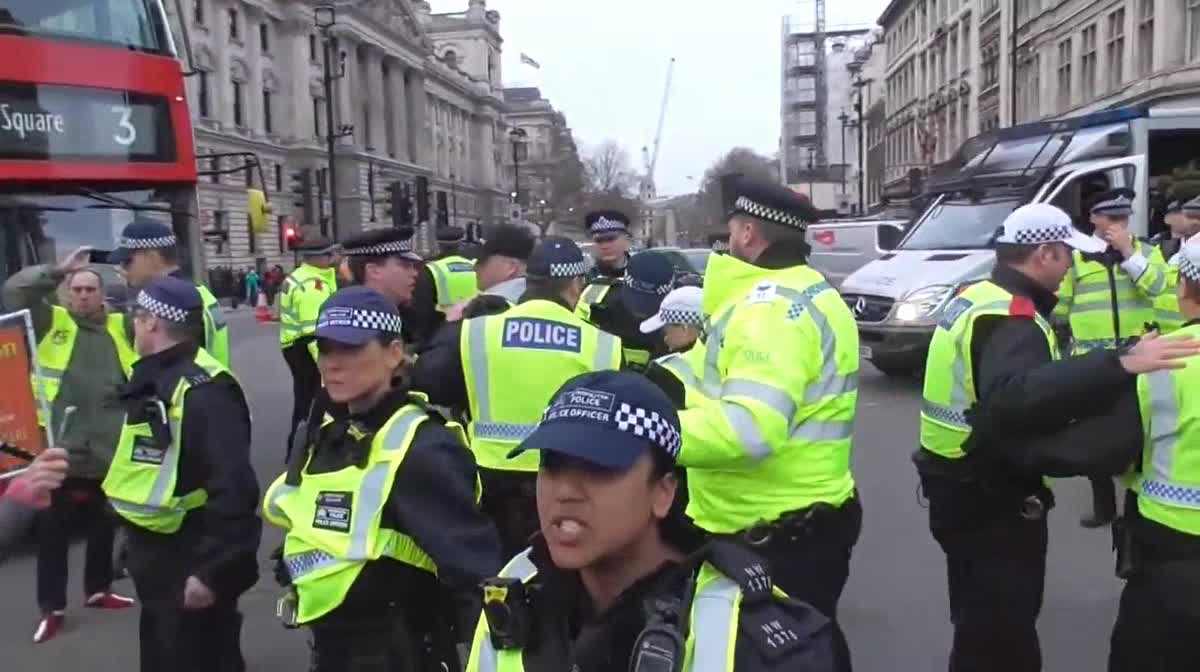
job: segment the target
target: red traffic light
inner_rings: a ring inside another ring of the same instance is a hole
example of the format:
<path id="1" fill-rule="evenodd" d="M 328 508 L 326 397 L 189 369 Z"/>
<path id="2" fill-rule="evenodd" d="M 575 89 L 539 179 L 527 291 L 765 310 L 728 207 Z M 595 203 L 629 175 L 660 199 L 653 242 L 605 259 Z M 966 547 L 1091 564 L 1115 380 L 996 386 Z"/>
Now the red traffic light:
<path id="1" fill-rule="evenodd" d="M 294 226 L 289 225 L 285 226 L 284 233 L 284 237 L 290 241 L 295 239 L 297 235 L 297 232 Z"/>

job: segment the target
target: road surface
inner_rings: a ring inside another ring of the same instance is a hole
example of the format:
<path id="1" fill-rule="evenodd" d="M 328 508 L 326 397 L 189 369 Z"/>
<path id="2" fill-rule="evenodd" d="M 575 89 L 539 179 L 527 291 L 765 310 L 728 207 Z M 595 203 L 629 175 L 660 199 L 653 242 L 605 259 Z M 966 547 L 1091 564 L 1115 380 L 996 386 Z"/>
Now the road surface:
<path id="1" fill-rule="evenodd" d="M 864 363 L 860 392 L 854 464 L 865 511 L 864 533 L 854 555 L 852 573 L 840 608 L 858 672 L 945 670 L 949 636 L 944 560 L 928 533 L 926 516 L 917 499 L 916 478 L 909 459 L 917 437 L 918 387 L 889 380 Z M 1046 669 L 1056 672 L 1092 672 L 1103 669 L 1120 586 L 1113 576 L 1108 532 L 1082 530 L 1076 522 L 1091 497 L 1086 480 L 1076 479 L 1055 484 L 1059 504 L 1051 516 L 1050 555 L 1045 604 L 1040 622 Z M 55 640 L 39 646 L 30 642 L 38 618 L 34 597 L 34 557 L 26 552 L 0 564 L 0 650 L 4 656 L 3 669 L 18 672 L 85 670 L 92 672 L 126 672 L 137 669 L 137 612 L 95 612 L 81 608 L 82 546 L 73 549 L 66 628 Z M 282 470 L 283 448 L 290 411 L 290 378 L 278 351 L 275 327 L 255 324 L 250 308 L 229 313 L 235 369 L 247 391 L 254 415 L 255 462 L 260 482 L 266 484 Z M 303 632 L 283 630 L 273 618 L 276 590 L 267 556 L 282 536 L 267 524 L 260 555 L 262 580 L 241 601 L 246 618 L 242 645 L 250 670 L 306 670 L 307 649 Z M 131 592 L 128 580 L 116 583 L 117 591 Z"/>

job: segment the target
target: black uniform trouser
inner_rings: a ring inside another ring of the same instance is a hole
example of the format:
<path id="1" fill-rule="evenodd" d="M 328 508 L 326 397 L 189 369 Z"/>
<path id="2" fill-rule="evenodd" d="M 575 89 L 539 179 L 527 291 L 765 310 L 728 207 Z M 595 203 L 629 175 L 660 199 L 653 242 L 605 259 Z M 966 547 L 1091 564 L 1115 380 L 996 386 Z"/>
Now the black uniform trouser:
<path id="1" fill-rule="evenodd" d="M 205 609 L 191 610 L 183 608 L 183 594 L 187 571 L 187 549 L 175 546 L 165 539 L 149 545 L 135 537 L 130 539 L 127 558 L 128 569 L 134 583 L 140 603 L 139 630 L 140 672 L 245 672 L 246 667 L 240 648 L 242 617 L 237 608 L 237 598 L 219 596 L 215 605 Z"/>
<path id="2" fill-rule="evenodd" d="M 856 496 L 837 508 L 816 516 L 794 540 L 774 538 L 768 544 L 751 547 L 767 560 L 773 582 L 791 597 L 810 604 L 834 622 L 835 645 L 839 672 L 848 672 L 852 669 L 849 645 L 837 620 L 837 606 L 848 578 L 852 550 L 860 535 L 862 520 L 862 507 Z M 786 536 L 786 532 L 772 536 Z"/>
<path id="3" fill-rule="evenodd" d="M 1106 476 L 1099 477 L 1089 477 L 1092 490 L 1093 505 L 1092 514 L 1103 520 L 1108 520 L 1116 517 L 1116 488 L 1113 478 Z"/>
<path id="4" fill-rule="evenodd" d="M 294 344 L 282 349 L 283 357 L 292 375 L 294 404 L 285 452 L 285 460 L 290 455 L 298 423 L 307 418 L 315 396 L 321 384 L 319 370 L 307 347 L 307 339 L 302 339 Z"/>
<path id="5" fill-rule="evenodd" d="M 1119 610 L 1112 634 L 1108 671 L 1113 672 L 1190 672 L 1200 669 L 1200 595 L 1200 559 L 1165 563 L 1146 563 L 1127 581 L 1121 596 Z"/>
<path id="6" fill-rule="evenodd" d="M 504 558 L 512 558 L 530 546 L 530 537 L 540 528 L 536 502 L 536 472 L 507 471 L 479 468 L 482 487 L 480 509 L 495 525 L 499 534 Z"/>
<path id="7" fill-rule="evenodd" d="M 87 530 L 87 539 L 83 585 L 85 596 L 109 590 L 113 577 L 113 555 L 115 523 L 107 514 L 105 497 L 100 487 L 100 481 L 91 479 L 68 478 L 60 489 L 51 494 L 51 507 L 37 514 L 38 561 L 37 566 L 37 601 L 43 613 L 62 610 L 67 606 L 68 561 L 71 524 L 74 519 L 79 519 Z"/>
<path id="8" fill-rule="evenodd" d="M 426 672 L 433 668 L 423 642 L 419 641 L 401 618 L 389 618 L 382 616 L 371 621 L 354 623 L 323 623 L 319 621 L 311 626 L 311 662 L 309 672 Z"/>

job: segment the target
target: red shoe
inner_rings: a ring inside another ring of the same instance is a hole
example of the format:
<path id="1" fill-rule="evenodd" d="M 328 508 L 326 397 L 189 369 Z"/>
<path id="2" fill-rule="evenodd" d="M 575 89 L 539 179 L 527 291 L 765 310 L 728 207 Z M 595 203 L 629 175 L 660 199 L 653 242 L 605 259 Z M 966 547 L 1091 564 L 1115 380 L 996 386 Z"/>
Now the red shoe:
<path id="1" fill-rule="evenodd" d="M 65 615 L 63 611 L 54 611 L 45 614 L 43 618 L 39 623 L 33 637 L 33 643 L 43 643 L 55 637 L 61 628 L 64 622 Z"/>
<path id="2" fill-rule="evenodd" d="M 133 607 L 136 603 L 133 598 L 125 597 L 109 591 L 92 594 L 85 602 L 85 607 L 89 608 L 113 610 Z"/>

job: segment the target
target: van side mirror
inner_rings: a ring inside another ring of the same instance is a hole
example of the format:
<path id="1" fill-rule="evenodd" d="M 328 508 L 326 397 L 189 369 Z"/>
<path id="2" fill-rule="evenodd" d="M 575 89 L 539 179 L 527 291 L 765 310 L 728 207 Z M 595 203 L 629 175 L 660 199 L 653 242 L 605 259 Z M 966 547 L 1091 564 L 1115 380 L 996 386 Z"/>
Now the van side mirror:
<path id="1" fill-rule="evenodd" d="M 876 230 L 877 248 L 882 251 L 890 251 L 896 249 L 904 234 L 903 228 L 894 224 L 888 223 L 877 225 Z"/>

